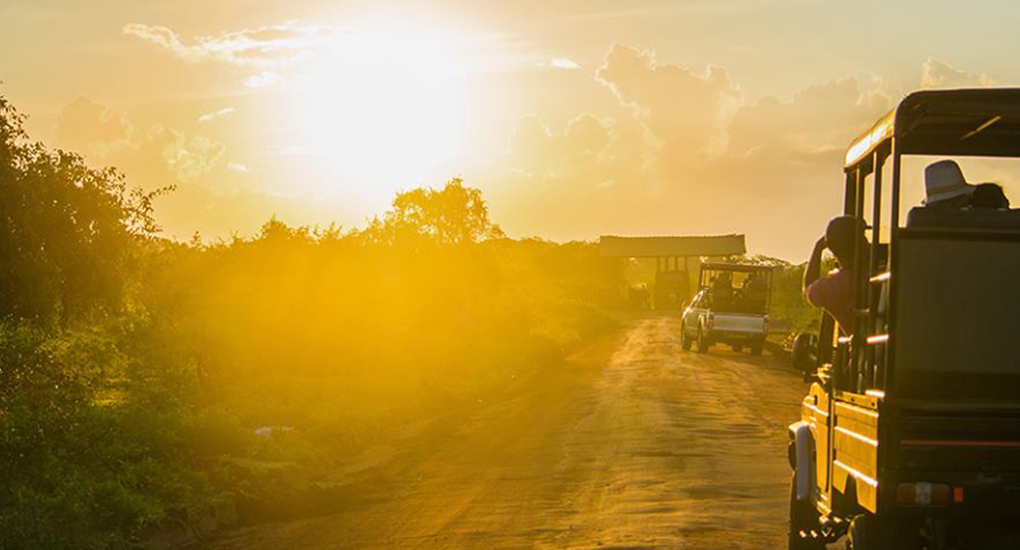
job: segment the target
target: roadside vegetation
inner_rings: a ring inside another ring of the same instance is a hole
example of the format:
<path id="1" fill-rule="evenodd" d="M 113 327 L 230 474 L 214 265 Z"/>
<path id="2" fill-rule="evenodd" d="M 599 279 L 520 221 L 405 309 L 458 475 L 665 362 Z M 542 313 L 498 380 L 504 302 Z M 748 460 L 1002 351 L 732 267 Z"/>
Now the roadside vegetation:
<path id="1" fill-rule="evenodd" d="M 307 483 L 402 426 L 475 401 L 527 369 L 552 367 L 572 345 L 612 324 L 604 308 L 616 306 L 625 286 L 621 263 L 600 259 L 594 244 L 508 239 L 490 220 L 480 192 L 455 179 L 439 190 L 417 189 L 398 194 L 389 212 L 361 229 L 293 227 L 271 218 L 254 237 L 206 243 L 198 235 L 187 244 L 163 239 L 154 221 L 153 202 L 170 188 L 147 193 L 130 186 L 116 170 L 91 168 L 80 156 L 29 142 L 14 106 L 0 96 L 0 480 L 0 548 L 122 548 L 142 545 L 151 535 L 174 525 L 200 525 L 203 518 L 230 516 Z"/>

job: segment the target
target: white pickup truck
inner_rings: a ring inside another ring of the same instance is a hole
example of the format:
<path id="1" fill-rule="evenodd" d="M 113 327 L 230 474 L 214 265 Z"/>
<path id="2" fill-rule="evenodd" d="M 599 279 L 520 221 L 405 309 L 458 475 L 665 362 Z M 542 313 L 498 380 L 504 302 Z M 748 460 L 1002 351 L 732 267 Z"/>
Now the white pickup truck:
<path id="1" fill-rule="evenodd" d="M 761 354 L 768 331 L 768 317 L 772 270 L 768 267 L 736 264 L 705 263 L 701 269 L 699 291 L 688 307 L 684 310 L 681 321 L 681 342 L 684 350 L 690 350 L 695 344 L 699 353 L 707 352 L 713 343 L 723 343 L 731 345 L 735 352 L 741 352 L 746 345 L 754 355 Z"/>

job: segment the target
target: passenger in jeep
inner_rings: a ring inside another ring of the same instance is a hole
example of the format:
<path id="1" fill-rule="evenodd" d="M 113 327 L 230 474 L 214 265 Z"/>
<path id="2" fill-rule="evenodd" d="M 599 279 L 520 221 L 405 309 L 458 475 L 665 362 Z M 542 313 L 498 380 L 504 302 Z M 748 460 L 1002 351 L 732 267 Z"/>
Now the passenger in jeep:
<path id="1" fill-rule="evenodd" d="M 983 208 L 1000 209 L 1009 209 L 1010 203 L 1001 186 L 994 183 L 984 183 L 976 186 L 970 198 L 970 207 L 977 209 Z"/>
<path id="2" fill-rule="evenodd" d="M 970 199 L 976 187 L 966 181 L 958 164 L 952 160 L 943 160 L 929 165 L 925 168 L 924 176 L 926 196 L 922 204 L 927 208 L 964 208 L 970 205 Z"/>
<path id="3" fill-rule="evenodd" d="M 844 333 L 849 334 L 853 332 L 854 322 L 854 309 L 856 294 L 854 279 L 855 259 L 855 240 L 859 237 L 867 247 L 863 224 L 852 216 L 840 216 L 830 221 L 823 236 L 817 241 L 805 271 L 803 287 L 806 298 L 812 305 L 822 308 L 835 318 Z M 822 253 L 827 247 L 836 258 L 840 269 L 824 276 L 820 275 Z"/>

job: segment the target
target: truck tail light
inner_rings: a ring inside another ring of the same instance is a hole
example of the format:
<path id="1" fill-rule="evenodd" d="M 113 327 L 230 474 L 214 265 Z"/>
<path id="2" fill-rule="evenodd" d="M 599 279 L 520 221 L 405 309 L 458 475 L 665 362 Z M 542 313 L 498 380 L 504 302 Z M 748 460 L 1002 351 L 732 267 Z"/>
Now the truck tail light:
<path id="1" fill-rule="evenodd" d="M 708 313 L 706 324 L 708 329 L 711 330 L 714 328 L 714 313 L 710 312 Z"/>
<path id="2" fill-rule="evenodd" d="M 763 332 L 768 335 L 769 329 L 769 318 L 766 314 L 763 319 Z"/>
<path id="3" fill-rule="evenodd" d="M 912 482 L 910 483 L 901 483 L 897 486 L 896 495 L 897 502 L 901 505 L 912 506 L 947 506 L 950 502 L 950 489 L 947 484 L 943 484 L 924 482 Z M 960 488 L 960 499 L 962 502 L 962 488 Z"/>

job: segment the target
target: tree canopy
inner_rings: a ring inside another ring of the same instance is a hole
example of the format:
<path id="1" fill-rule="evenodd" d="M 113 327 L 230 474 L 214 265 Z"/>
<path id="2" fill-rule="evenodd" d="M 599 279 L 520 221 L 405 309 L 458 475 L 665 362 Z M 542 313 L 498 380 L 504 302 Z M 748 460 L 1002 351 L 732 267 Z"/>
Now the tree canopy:
<path id="1" fill-rule="evenodd" d="M 41 144 L 28 142 L 23 127 L 24 119 L 5 98 L 0 97 L 0 317 L 14 316 L 65 323 L 74 314 L 98 307 L 116 305 L 122 280 L 121 274 L 138 239 L 152 236 L 158 229 L 152 217 L 152 200 L 160 191 L 146 193 L 128 187 L 121 173 L 112 168 L 91 168 L 80 155 L 59 150 L 49 150 Z"/>
<path id="2" fill-rule="evenodd" d="M 501 229 L 490 221 L 487 206 L 479 189 L 464 186 L 461 178 L 453 178 L 440 190 L 424 188 L 398 193 L 383 221 L 376 219 L 367 231 L 378 239 L 386 242 L 403 241 L 409 239 L 424 239 L 440 245 L 454 245 L 472 243 L 489 238 L 499 238 L 504 236 Z"/>

